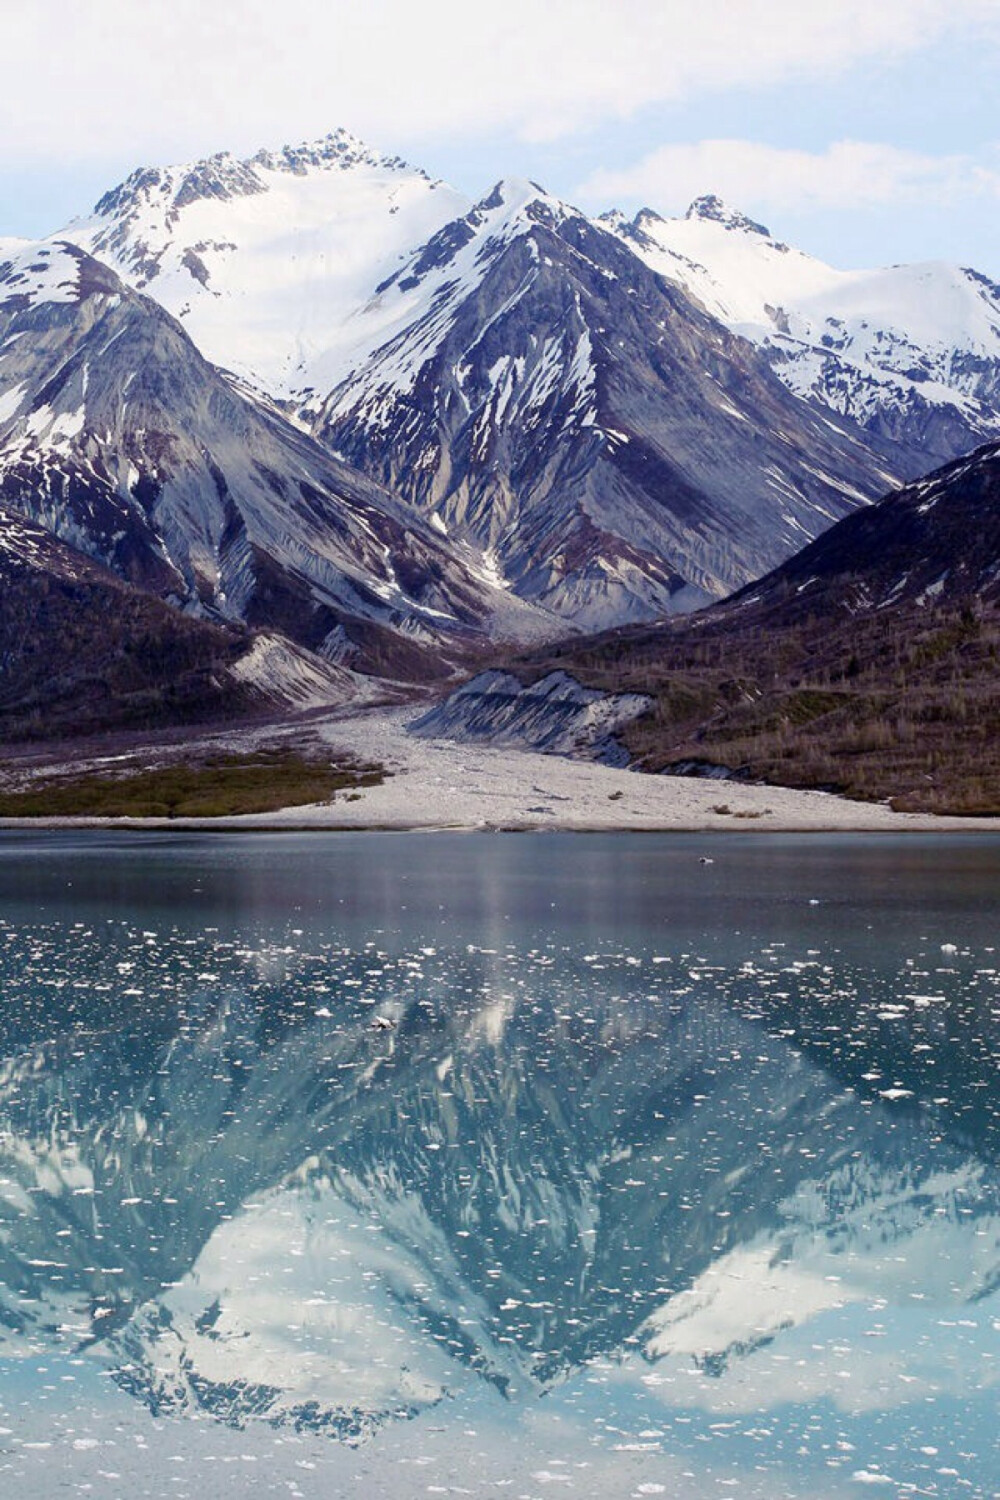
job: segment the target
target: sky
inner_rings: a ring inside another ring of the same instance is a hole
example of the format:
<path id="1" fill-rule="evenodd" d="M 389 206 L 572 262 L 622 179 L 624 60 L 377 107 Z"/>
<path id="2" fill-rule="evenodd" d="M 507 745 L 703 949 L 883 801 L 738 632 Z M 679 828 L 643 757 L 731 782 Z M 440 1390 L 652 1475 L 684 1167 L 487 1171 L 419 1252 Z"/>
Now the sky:
<path id="1" fill-rule="evenodd" d="M 589 212 L 648 205 L 666 215 L 683 213 L 693 197 L 713 192 L 770 226 L 777 236 L 845 268 L 942 257 L 1000 276 L 1000 0 L 504 0 L 499 6 L 449 0 L 216 0 L 3 0 L 5 75 L 0 103 L 0 235 L 42 236 L 58 230 L 135 167 L 191 160 L 225 149 L 241 154 L 315 138 L 341 126 L 478 198 L 501 176 L 525 175 Z"/>

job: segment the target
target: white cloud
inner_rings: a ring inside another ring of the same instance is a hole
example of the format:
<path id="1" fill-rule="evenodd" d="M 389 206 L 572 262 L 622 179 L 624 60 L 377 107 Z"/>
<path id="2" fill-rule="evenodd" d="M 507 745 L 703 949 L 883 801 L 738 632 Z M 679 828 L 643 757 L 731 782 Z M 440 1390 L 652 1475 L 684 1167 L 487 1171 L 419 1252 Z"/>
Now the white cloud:
<path id="1" fill-rule="evenodd" d="M 804 211 L 898 204 L 930 199 L 939 205 L 986 193 L 1000 196 L 1000 157 L 992 162 L 961 155 L 929 155 L 899 149 L 890 145 L 847 140 L 835 143 L 822 153 L 774 147 L 750 141 L 725 139 L 663 146 L 629 168 L 597 171 L 578 187 L 574 196 L 581 202 L 601 205 L 642 200 L 663 211 L 680 211 L 697 195 L 712 192 L 744 209 L 764 211 L 774 208 Z"/>
<path id="2" fill-rule="evenodd" d="M 866 57 L 896 55 L 929 45 L 957 30 L 997 26 L 997 0 L 844 0 L 824 5 L 789 0 L 511 0 L 498 7 L 463 0 L 296 0 L 291 6 L 265 0 L 5 0 L 3 34 L 6 69 L 0 104 L 0 127 L 8 161 L 86 160 L 120 154 L 123 140 L 139 161 L 229 145 L 241 149 L 322 133 L 340 123 L 391 148 L 393 140 L 509 128 L 525 139 L 554 138 L 659 103 L 737 85 L 770 83 L 792 75 L 828 76 Z"/>

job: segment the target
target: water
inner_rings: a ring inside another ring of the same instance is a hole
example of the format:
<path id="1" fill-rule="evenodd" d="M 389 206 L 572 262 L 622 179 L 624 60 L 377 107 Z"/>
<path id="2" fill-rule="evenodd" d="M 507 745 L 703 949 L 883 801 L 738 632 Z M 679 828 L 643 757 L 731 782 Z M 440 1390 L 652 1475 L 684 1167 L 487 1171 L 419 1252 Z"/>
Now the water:
<path id="1" fill-rule="evenodd" d="M 33 834 L 0 839 L 0 1487 L 18 1495 L 514 1495 L 994 1495 L 1000 1492 L 996 1426 L 1000 1357 L 1000 838 L 337 835 L 155 838 Z"/>

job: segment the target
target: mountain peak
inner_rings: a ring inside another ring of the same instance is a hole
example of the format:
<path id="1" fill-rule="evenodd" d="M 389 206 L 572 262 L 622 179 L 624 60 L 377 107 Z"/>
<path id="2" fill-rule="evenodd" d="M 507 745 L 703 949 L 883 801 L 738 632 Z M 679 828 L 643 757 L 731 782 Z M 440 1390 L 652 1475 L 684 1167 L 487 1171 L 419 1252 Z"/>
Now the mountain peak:
<path id="1" fill-rule="evenodd" d="M 394 169 L 427 176 L 422 170 L 414 167 L 399 157 L 386 157 L 375 151 L 341 126 L 316 140 L 304 142 L 294 147 L 286 145 L 275 151 L 262 149 L 242 165 L 270 171 L 282 171 L 304 176 L 310 169 L 329 170 L 337 168 L 347 170 L 353 167 L 364 166 Z"/>
<path id="2" fill-rule="evenodd" d="M 345 171 L 361 167 L 401 172 L 426 178 L 427 174 L 398 157 L 383 157 L 342 127 L 314 140 L 272 149 L 262 148 L 250 157 L 239 158 L 229 151 L 220 151 L 198 161 L 164 167 L 139 167 L 95 204 L 95 214 L 111 218 L 155 203 L 173 213 L 198 200 L 211 199 L 225 200 L 267 192 L 268 186 L 263 173 L 282 173 L 304 177 L 314 172 Z"/>
<path id="3" fill-rule="evenodd" d="M 511 176 L 498 181 L 488 195 L 477 202 L 466 217 L 466 224 L 476 231 L 489 222 L 494 230 L 501 230 L 506 235 L 517 235 L 537 224 L 554 229 L 577 212 L 536 182 L 526 178 Z"/>
<path id="4" fill-rule="evenodd" d="M 770 231 L 767 227 L 751 219 L 740 211 L 729 206 L 718 196 L 714 194 L 699 196 L 690 206 L 685 217 L 689 220 L 699 220 L 718 223 L 728 230 L 734 230 L 758 234 L 771 239 Z M 644 209 L 639 217 L 644 216 L 650 212 Z"/>
<path id="5" fill-rule="evenodd" d="M 484 212 L 505 209 L 516 211 L 537 202 L 551 205 L 557 202 L 543 187 L 528 178 L 509 176 L 499 180 L 488 194 L 475 205 L 474 211 Z"/>

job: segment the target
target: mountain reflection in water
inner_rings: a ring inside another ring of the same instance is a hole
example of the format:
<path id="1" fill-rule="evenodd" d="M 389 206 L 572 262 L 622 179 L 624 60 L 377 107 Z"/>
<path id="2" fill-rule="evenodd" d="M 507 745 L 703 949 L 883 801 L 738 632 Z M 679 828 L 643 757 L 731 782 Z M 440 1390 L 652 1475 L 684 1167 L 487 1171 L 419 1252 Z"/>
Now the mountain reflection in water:
<path id="1" fill-rule="evenodd" d="M 963 942 L 951 956 L 921 933 L 887 940 L 883 957 L 778 917 L 734 930 L 712 912 L 698 935 L 686 911 L 648 931 L 609 922 L 596 945 L 552 916 L 547 932 L 439 924 L 419 941 L 415 917 L 396 929 L 321 909 L 250 922 L 238 904 L 145 909 L 141 891 L 94 907 L 49 893 L 34 911 L 0 905 L 3 1044 L 0 1066 L 0 1352 L 9 1357 L 84 1350 L 156 1413 L 199 1410 L 236 1425 L 258 1417 L 354 1442 L 482 1381 L 516 1407 L 586 1370 L 601 1370 L 609 1383 L 635 1378 L 668 1403 L 744 1411 L 817 1398 L 851 1410 L 888 1410 L 941 1393 L 959 1398 L 994 1386 L 1000 1219 L 996 1069 L 1000 982 L 992 949 Z M 830 1312 L 852 1331 L 850 1347 L 809 1339 Z"/>

